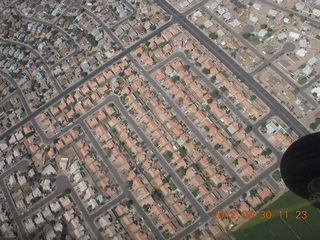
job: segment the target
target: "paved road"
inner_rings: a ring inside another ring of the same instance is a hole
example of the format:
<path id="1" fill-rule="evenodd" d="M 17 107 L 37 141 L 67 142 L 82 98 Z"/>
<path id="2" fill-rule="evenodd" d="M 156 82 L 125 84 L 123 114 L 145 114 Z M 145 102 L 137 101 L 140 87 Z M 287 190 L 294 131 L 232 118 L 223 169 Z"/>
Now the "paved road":
<path id="1" fill-rule="evenodd" d="M 13 172 L 20 170 L 18 171 L 25 171 L 30 164 L 31 163 L 27 160 L 26 159 L 22 160 L 16 163 L 15 165 L 3 172 L 2 173 L 2 169 L 1 168 L 0 176 L 0 180 L 2 180 L 6 177 Z"/>
<path id="2" fill-rule="evenodd" d="M 113 42 L 117 43 L 117 44 L 123 52 L 124 49 L 125 51 L 125 49 L 121 43 L 118 38 L 116 38 L 112 31 L 108 28 L 102 20 L 94 14 L 85 8 L 82 8 L 85 10 L 86 14 L 87 14 L 93 18 L 97 23 L 99 23 L 108 35 L 108 37 L 112 39 L 113 41 Z"/>
<path id="3" fill-rule="evenodd" d="M 0 187 L 2 190 L 4 196 L 7 201 L 10 211 L 14 220 L 17 225 L 18 229 L 18 235 L 20 239 L 24 239 L 28 240 L 29 238 L 28 234 L 20 217 L 15 206 L 14 202 L 8 189 L 4 181 L 4 178 L 13 172 L 17 171 L 18 170 L 23 171 L 29 166 L 30 162 L 26 160 L 20 160 L 16 165 L 12 167 L 2 174 L 0 176 Z"/>
<path id="4" fill-rule="evenodd" d="M 114 104 L 118 106 L 119 109 L 126 118 L 132 127 L 134 125 L 136 130 L 137 128 L 140 133 L 139 136 L 144 136 L 143 139 L 146 142 L 150 140 L 146 140 L 144 134 L 139 128 L 134 121 L 123 107 L 119 101 L 118 97 L 113 95 L 114 96 L 109 96 L 107 97 L 100 103 L 92 109 L 83 115 L 78 119 L 71 125 L 63 129 L 59 135 L 55 135 L 51 140 L 55 138 L 60 136 L 70 129 L 74 127 L 75 125 L 80 123 L 84 120 L 89 116 L 90 116 L 104 105 L 105 105 L 109 102 L 113 102 Z M 199 221 L 203 221 L 202 222 L 207 218 L 207 214 L 202 211 L 202 214 L 200 214 L 200 220 L 196 222 L 198 223 Z M 275 190 L 277 190 L 277 185 L 272 184 L 275 182 L 270 181 L 267 179 L 268 181 Z M 169 57 L 171 58 L 165 61 L 168 62 L 174 58 L 181 55 L 177 53 L 176 55 Z M 95 213 L 92 215 L 92 219 L 97 216 L 100 215 L 100 211 L 104 212 L 100 209 L 99 213 Z M 261 178 L 260 176 L 258 179 L 254 179 L 253 182 L 255 184 L 259 182 Z M 107 209 L 109 208 L 107 207 L 112 205 L 112 203 L 108 203 L 106 207 L 102 207 L 103 209 Z M 271 116 L 271 114 L 269 113 L 266 118 L 272 117 Z M 177 184 L 178 185 L 180 189 L 186 187 L 181 186 Z M 244 192 L 243 188 L 242 187 L 239 191 Z M 267 176 L 269 174 L 267 173 L 262 176 Z M 150 149 L 153 150 L 158 151 L 155 149 Z M 177 181 L 181 181 L 178 178 Z M 172 174 L 172 172 L 168 171 L 170 173 Z M 161 63 L 165 64 L 164 62 Z M 113 202 L 117 200 L 112 201 Z"/>
<path id="5" fill-rule="evenodd" d="M 265 180 L 269 183 L 271 187 L 274 191 L 272 192 L 279 192 L 280 190 L 279 184 L 274 180 L 270 174 L 269 175 L 265 177 Z M 280 164 L 277 166 L 280 167 Z"/>
<path id="6" fill-rule="evenodd" d="M 68 179 L 68 178 L 63 175 L 58 175 L 60 176 L 57 176 L 55 184 L 56 189 L 53 192 L 43 199 L 39 201 L 30 207 L 27 211 L 22 214 L 19 214 L 19 215 L 21 219 L 25 219 L 36 211 L 43 206 L 49 203 L 53 200 L 65 190 L 71 187 L 70 183 Z"/>
<path id="7" fill-rule="evenodd" d="M 64 175 L 58 175 L 55 183 L 56 189 L 52 193 L 45 198 L 31 206 L 28 210 L 23 213 L 18 213 L 13 200 L 9 191 L 3 179 L 13 172 L 18 171 L 25 171 L 30 164 L 29 160 L 21 160 L 15 165 L 0 175 L 0 187 L 2 190 L 4 195 L 7 200 L 9 207 L 14 219 L 17 224 L 19 229 L 18 233 L 20 234 L 20 239 L 29 239 L 29 235 L 25 229 L 23 222 L 23 220 L 45 205 L 49 203 L 53 200 L 65 190 L 69 188 L 71 191 L 71 195 L 77 206 L 81 212 L 84 218 L 86 223 L 89 227 L 95 239 L 103 240 L 103 238 L 98 230 L 94 224 L 92 219 L 89 215 L 82 202 L 77 195 L 74 190 L 69 181 L 68 177 Z"/>
<path id="8" fill-rule="evenodd" d="M 267 59 L 262 53 L 255 48 L 252 44 L 242 37 L 241 33 L 238 33 L 234 30 L 224 21 L 219 18 L 206 8 L 202 9 L 210 16 L 220 25 L 228 31 L 232 35 L 237 39 L 243 44 L 257 56 L 262 59 L 264 59 L 264 64 L 261 65 L 269 65 L 283 54 L 290 51 L 293 51 L 295 45 L 292 43 L 285 43 L 282 48 L 281 50 L 274 54 L 271 58 Z M 253 27 L 255 26 L 249 25 Z"/>
<path id="9" fill-rule="evenodd" d="M 150 140 L 143 132 L 138 125 L 132 118 L 127 111 L 120 102 L 118 97 L 115 95 L 108 95 L 104 100 L 71 124 L 65 128 L 58 134 L 49 139 L 51 141 L 54 139 L 59 137 L 74 127 L 75 125 L 80 124 L 84 120 L 95 112 L 103 106 L 109 103 L 114 103 L 118 108 L 129 123 L 140 136 L 146 144 L 151 151 L 156 155 L 161 164 L 165 169 L 172 177 L 172 179 L 186 197 L 188 198 L 199 213 L 204 213 L 203 209 L 194 197 L 188 190 L 186 186 L 182 183 L 180 179 L 175 172 L 170 166 L 167 162 L 154 146 Z"/>
<path id="10" fill-rule="evenodd" d="M 301 89 L 305 90 L 306 89 L 310 87 L 316 83 L 320 78 L 320 74 L 318 74 L 315 76 L 310 80 L 309 81 L 308 83 L 301 87 Z"/>
<path id="11" fill-rule="evenodd" d="M 298 90 L 300 86 L 291 79 L 274 65 L 273 62 L 285 53 L 295 50 L 295 46 L 292 42 L 288 42 L 283 45 L 281 50 L 274 54 L 273 55 L 272 57 L 268 59 L 249 42 L 245 39 L 242 36 L 242 35 L 233 30 L 228 24 L 213 14 L 207 9 L 203 8 L 205 12 L 209 15 L 217 22 L 226 29 L 226 30 L 243 44 L 257 56 L 262 59 L 264 59 L 263 63 L 261 64 L 253 71 L 249 74 L 253 77 L 254 75 L 268 66 L 277 74 L 289 84 L 293 89 L 297 89 Z M 309 95 L 303 92 L 299 93 L 309 102 L 315 107 L 318 104 Z"/>
<path id="12" fill-rule="evenodd" d="M 38 52 L 28 45 L 20 42 L 13 41 L 0 38 L 0 41 L 4 42 L 8 44 L 21 46 L 27 48 L 35 57 L 39 59 L 43 66 L 46 73 L 49 78 L 48 81 L 51 81 L 53 85 L 56 89 L 59 94 L 60 92 L 61 94 L 62 90 L 60 86 L 55 77 L 54 78 L 48 66 L 43 58 Z"/>
<path id="13" fill-rule="evenodd" d="M 24 15 L 18 10 L 16 6 L 14 6 L 14 10 L 15 10 L 17 14 L 19 14 L 22 18 L 23 19 L 45 25 L 45 26 L 49 26 L 57 30 L 73 42 L 74 45 L 76 46 L 75 49 L 80 49 L 80 47 L 77 42 L 74 41 L 73 38 L 60 27 L 52 23 L 40 20 L 41 19 L 35 19 L 31 17 L 28 17 Z"/>
<path id="14" fill-rule="evenodd" d="M 90 217 L 93 221 L 94 220 L 98 217 L 104 213 L 105 213 L 113 206 L 117 204 L 127 197 L 123 193 L 118 196 L 112 199 L 112 200 L 105 204 L 101 207 L 92 213 L 91 212 Z"/>
<path id="15" fill-rule="evenodd" d="M 181 14 L 185 15 L 183 16 L 188 16 L 188 15 L 196 10 L 201 7 L 209 1 L 210 0 L 203 0 L 197 4 L 196 5 L 192 7 L 188 10 Z"/>
<path id="16" fill-rule="evenodd" d="M 119 184 L 123 191 L 123 192 L 127 198 L 132 200 L 135 208 L 137 212 L 144 220 L 145 224 L 149 227 L 156 238 L 162 240 L 164 239 L 161 234 L 158 230 L 154 225 L 151 220 L 146 214 L 135 197 L 134 196 L 128 189 L 128 187 L 121 177 L 117 170 L 112 163 L 108 158 L 105 152 L 101 147 L 98 142 L 95 138 L 86 124 L 82 122 L 81 124 L 80 124 L 84 132 L 87 136 L 97 152 L 103 161 L 103 162 L 108 168 L 113 176 Z"/>
<path id="17" fill-rule="evenodd" d="M 191 69 L 196 75 L 201 77 L 202 79 L 211 90 L 214 90 L 213 84 L 195 67 L 193 65 L 185 56 L 182 52 L 178 52 L 173 54 L 150 71 L 152 72 L 156 69 L 158 69 L 167 64 L 174 59 L 178 57 L 178 58 L 182 59 L 185 63 L 191 67 Z M 259 121 L 259 125 L 253 125 L 253 127 L 252 131 L 256 136 L 258 138 L 263 142 L 265 146 L 270 148 L 273 152 L 275 155 L 277 159 L 281 159 L 282 154 L 271 145 L 260 132 L 258 128 L 259 127 L 261 123 Z M 242 122 L 248 126 L 252 123 L 238 111 L 229 99 L 223 96 L 224 102 L 228 108 L 232 111 L 239 117 Z M 273 181 L 269 176 L 266 176 L 266 179 L 271 186 L 275 191 L 279 191 L 279 187 L 278 184 Z M 264 115 L 263 121 L 267 120 L 268 119 L 273 115 L 272 113 L 268 113 L 265 117 Z M 259 182 L 254 178 L 252 181 L 256 183 Z M 148 81 L 152 82 L 155 80 L 148 78 Z M 224 162 L 223 156 L 219 159 L 222 159 Z M 275 166 L 279 165 L 280 164 L 276 163 Z M 242 189 L 241 187 L 239 191 L 243 190 Z M 161 92 L 161 89 L 157 91 Z"/>
<path id="18" fill-rule="evenodd" d="M 192 34 L 206 47 L 216 56 L 219 57 L 224 64 L 244 81 L 249 87 L 255 91 L 257 96 L 272 106 L 272 110 L 284 120 L 291 124 L 287 124 L 294 129 L 299 135 L 305 135 L 308 131 L 294 118 L 290 115 L 287 111 L 283 112 L 283 107 L 277 102 L 250 76 L 229 57 L 214 44 L 199 30 L 195 27 L 165 1 L 154 0 L 170 14 L 174 16 L 175 20 L 188 30 Z M 171 20 L 170 22 L 161 27 L 154 32 L 143 38 L 116 56 L 108 62 L 104 64 L 84 78 L 59 94 L 50 101 L 31 114 L 25 119 L 0 136 L 0 138 L 8 135 L 28 121 L 33 119 L 63 97 L 103 71 L 106 67 L 110 66 L 125 56 L 138 46 L 173 24 Z M 114 175 L 116 179 L 123 188 L 125 196 L 133 200 L 135 206 L 137 211 L 144 219 L 147 224 L 158 239 L 163 239 L 163 238 L 138 203 L 121 178 L 112 164 L 107 158 L 105 153 L 92 134 L 86 124 L 80 123 L 89 138 L 99 154 Z M 217 207 L 215 209 L 222 209 L 240 197 L 244 191 L 250 190 L 257 182 L 265 178 L 274 170 L 278 167 L 278 163 L 277 163 L 264 172 L 253 181 L 246 185 L 242 186 L 240 190 Z M 172 239 L 180 239 L 199 227 L 199 222 L 202 224 L 209 219 L 209 215 L 202 213 L 203 209 L 202 208 L 199 221 L 192 225 L 176 236 Z M 82 204 L 82 203 L 77 204 L 82 212 L 86 213 L 86 210 Z M 72 194 L 74 199 L 81 202 L 73 189 Z M 119 109 L 123 109 L 125 117 L 130 117 L 125 109 L 121 108 L 122 104 Z M 137 129 L 136 131 L 146 137 L 137 125 L 136 125 Z M 93 219 L 88 215 L 84 214 L 85 219 L 88 220 Z M 185 122 L 189 121 L 184 115 L 182 118 Z M 181 189 L 185 189 L 184 183 L 183 186 L 177 186 Z M 90 228 L 95 232 L 95 226 L 91 226 Z M 133 125 L 137 124 L 131 119 Z M 181 182 L 180 179 L 176 179 L 177 182 Z M 195 206 L 201 206 L 195 202 Z M 183 115 L 179 108 L 177 110 Z M 191 194 L 188 190 L 186 194 Z M 195 200 L 192 195 L 191 199 Z M 263 98 L 259 96 L 265 96 Z M 197 133 L 199 131 L 195 129 Z M 3 184 L 2 180 L 0 184 Z M 99 236 L 97 239 L 101 239 Z"/>
<path id="19" fill-rule="evenodd" d="M 279 117 L 300 136 L 308 135 L 309 131 L 296 118 L 292 116 L 288 110 L 287 110 L 266 91 L 260 84 L 255 81 L 253 77 L 246 72 L 230 57 L 224 52 L 202 32 L 189 21 L 181 14 L 177 11 L 169 4 L 165 1 L 155 0 L 167 13 L 171 14 L 176 22 L 189 31 L 189 33 L 195 37 L 204 47 L 214 55 L 234 74 L 243 82 L 263 101 L 270 107 L 272 111 L 276 113 Z"/>
<path id="20" fill-rule="evenodd" d="M 160 93 L 173 109 L 177 115 L 186 125 L 196 136 L 199 140 L 210 152 L 224 167 L 229 174 L 236 179 L 236 182 L 240 187 L 244 185 L 244 183 L 240 177 L 236 174 L 234 170 L 223 158 L 206 139 L 201 133 L 197 127 L 189 120 L 186 114 L 182 112 L 178 105 L 169 97 L 165 91 L 156 81 L 152 79 L 148 73 L 142 68 L 134 58 L 131 58 L 132 63 L 136 66 L 135 67 L 139 69 L 146 79 L 155 89 L 158 93 Z"/>
<path id="21" fill-rule="evenodd" d="M 292 13 L 292 14 L 297 16 L 300 17 L 306 17 L 307 21 L 311 22 L 311 23 L 319 26 L 320 25 L 320 21 L 317 20 L 309 17 L 305 16 L 304 15 L 290 9 L 285 8 L 280 6 L 280 5 L 274 3 L 267 0 L 256 0 L 259 1 L 268 5 L 272 6 L 272 7 L 288 13 Z"/>
<path id="22" fill-rule="evenodd" d="M 86 224 L 89 228 L 90 231 L 93 238 L 99 240 L 108 240 L 111 238 L 105 237 L 103 237 L 95 224 L 93 220 L 90 216 L 87 210 L 83 204 L 81 200 L 73 188 L 71 188 L 71 196 L 72 198 L 75 202 L 84 219 Z"/>
<path id="23" fill-rule="evenodd" d="M 135 49 L 141 44 L 144 43 L 172 25 L 173 23 L 170 21 L 148 35 L 144 37 L 111 59 L 107 62 L 96 69 L 90 73 L 85 77 L 72 85 L 61 93 L 54 97 L 45 104 L 33 112 L 27 117 L 11 128 L 4 133 L 0 135 L 0 138 L 3 138 L 8 135 L 12 133 L 19 128 L 29 121 L 34 118 L 57 102 L 65 96 L 77 89 L 83 84 L 95 77 L 109 67 L 124 57 L 129 53 Z"/>
<path id="24" fill-rule="evenodd" d="M 258 121 L 254 123 L 254 126 L 257 128 L 261 126 L 262 124 L 267 122 L 267 120 L 275 116 L 275 114 L 271 111 L 270 110 L 267 114 L 262 117 L 263 118 L 258 119 Z"/>
<path id="25" fill-rule="evenodd" d="M 212 216 L 211 212 L 215 210 L 217 211 L 222 210 L 224 209 L 237 200 L 242 197 L 243 193 L 247 192 L 248 191 L 252 188 L 260 181 L 264 179 L 278 167 L 278 163 L 276 163 L 276 164 L 267 169 L 267 170 L 260 175 L 253 181 L 250 182 L 238 191 L 232 195 L 227 199 L 211 210 L 207 212 L 207 215 L 185 229 L 170 239 L 173 240 L 180 240 L 187 236 L 189 234 L 190 234 L 199 228 L 204 224 L 209 221 L 211 216 Z"/>
<path id="26" fill-rule="evenodd" d="M 20 95 L 17 93 L 17 90 L 15 90 L 9 93 L 7 93 L 7 95 L 2 98 L 1 101 L 0 105 L 2 105 L 6 102 L 10 100 L 10 99 L 16 95 Z"/>
<path id="27" fill-rule="evenodd" d="M 270 148 L 276 155 L 279 159 L 280 156 L 277 151 L 265 138 L 260 132 L 258 128 L 260 127 L 261 123 L 265 121 L 270 118 L 274 114 L 271 112 L 268 113 L 256 122 L 252 122 L 239 111 L 234 105 L 229 98 L 221 94 L 221 98 L 223 99 L 224 103 L 240 120 L 240 122 L 244 123 L 247 126 L 253 125 L 253 127 L 252 131 L 260 140 L 265 146 Z M 213 84 L 204 76 L 182 52 L 176 52 L 166 59 L 160 63 L 156 65 L 157 66 L 153 68 L 147 73 L 153 72 L 157 70 L 163 66 L 166 65 L 174 59 L 179 58 L 187 64 L 194 73 L 202 79 L 202 80 L 208 87 L 211 91 L 216 90 L 217 90 Z"/>
<path id="28" fill-rule="evenodd" d="M 153 144 L 151 140 L 147 137 L 135 121 L 129 114 L 128 112 L 122 105 L 117 97 L 116 96 L 112 102 L 116 105 L 128 122 L 136 132 L 142 139 L 150 150 L 154 153 L 163 168 L 170 175 L 172 180 L 174 183 L 183 194 L 191 203 L 199 214 L 201 216 L 205 214 L 206 214 L 204 209 L 202 207 L 198 202 L 196 198 L 192 195 L 186 186 L 181 180 L 177 174 L 171 167 L 161 154 Z"/>
<path id="29" fill-rule="evenodd" d="M 133 7 L 128 1 L 124 1 L 124 4 L 127 5 L 127 6 L 130 10 L 132 13 L 128 16 L 124 18 L 114 25 L 110 26 L 114 29 L 115 29 L 120 25 L 122 24 L 128 19 L 132 16 L 136 16 L 137 12 L 136 8 Z"/>
<path id="30" fill-rule="evenodd" d="M 21 102 L 27 114 L 28 117 L 32 112 L 21 90 L 18 86 L 17 84 L 12 77 L 8 74 L 0 70 L 0 75 L 1 75 L 7 79 L 16 89 L 17 90 L 15 90 L 18 95 Z M 32 119 L 30 120 L 34 128 L 37 132 L 41 138 L 44 143 L 47 144 L 49 143 L 47 136 L 44 133 L 35 119 Z"/>
<path id="31" fill-rule="evenodd" d="M 69 178 L 65 175 L 59 175 L 58 177 L 57 175 L 56 184 L 55 182 L 56 188 L 54 192 L 53 192 L 45 198 L 33 205 L 32 206 L 28 211 L 21 215 L 19 215 L 19 219 L 23 219 L 27 218 L 35 212 L 37 211 L 44 206 L 48 204 L 58 197 L 64 190 L 69 189 L 71 190 L 71 196 L 76 205 L 76 206 L 80 211 L 85 221 L 85 223 L 88 227 L 92 237 L 95 239 L 103 240 L 104 239 L 95 225 L 93 220 L 90 216 L 88 212 L 80 199 L 70 183 Z"/>
<path id="32" fill-rule="evenodd" d="M 90 116 L 95 112 L 108 103 L 110 102 L 115 98 L 111 95 L 107 96 L 100 99 L 101 100 L 98 104 L 84 114 L 82 115 L 77 119 L 72 122 L 72 123 L 61 129 L 61 132 L 49 138 L 48 137 L 48 142 L 52 142 L 54 139 L 58 139 L 59 138 L 84 120 Z"/>

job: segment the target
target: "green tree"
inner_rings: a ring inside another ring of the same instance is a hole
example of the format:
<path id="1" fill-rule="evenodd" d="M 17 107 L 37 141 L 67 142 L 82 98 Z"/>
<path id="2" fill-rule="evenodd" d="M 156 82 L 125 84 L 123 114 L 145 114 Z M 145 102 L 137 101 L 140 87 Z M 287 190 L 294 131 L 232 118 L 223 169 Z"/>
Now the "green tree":
<path id="1" fill-rule="evenodd" d="M 181 157 L 182 158 L 186 157 L 187 155 L 187 149 L 183 146 L 184 147 L 180 147 L 179 150 L 178 150 Z"/>
<path id="2" fill-rule="evenodd" d="M 218 38 L 218 35 L 214 32 L 213 32 L 209 34 L 209 37 L 214 40 Z"/>
<path id="3" fill-rule="evenodd" d="M 167 150 L 163 153 L 164 158 L 169 162 L 173 159 L 173 153 L 171 151 Z"/>

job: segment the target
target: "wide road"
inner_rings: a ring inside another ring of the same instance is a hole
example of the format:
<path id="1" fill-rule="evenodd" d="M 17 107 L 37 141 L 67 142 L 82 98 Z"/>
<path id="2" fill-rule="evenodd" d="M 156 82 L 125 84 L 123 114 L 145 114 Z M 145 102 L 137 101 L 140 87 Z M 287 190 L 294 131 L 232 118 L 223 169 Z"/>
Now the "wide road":
<path id="1" fill-rule="evenodd" d="M 224 52 L 214 43 L 200 30 L 189 21 L 180 13 L 171 6 L 168 2 L 161 0 L 155 0 L 167 13 L 173 16 L 173 20 L 178 23 L 187 30 L 195 38 L 215 56 L 235 75 L 251 89 L 261 100 L 265 102 L 274 113 L 284 120 L 286 124 L 294 130 L 299 136 L 303 136 L 308 134 L 309 132 L 306 127 L 302 124 L 294 117 L 290 113 L 287 109 L 286 109 L 269 94 L 253 77 L 242 69 L 233 59 Z"/>
<path id="2" fill-rule="evenodd" d="M 40 114 L 67 95 L 73 91 L 79 88 L 81 85 L 95 77 L 113 64 L 117 62 L 139 46 L 140 44 L 144 43 L 172 25 L 173 23 L 170 21 L 148 35 L 144 37 L 111 59 L 87 75 L 87 76 L 75 83 L 67 89 L 62 92 L 43 105 L 33 112 L 28 116 L 17 124 L 12 127 L 4 133 L 0 135 L 0 139 L 1 139 L 11 134 L 26 123 Z"/>

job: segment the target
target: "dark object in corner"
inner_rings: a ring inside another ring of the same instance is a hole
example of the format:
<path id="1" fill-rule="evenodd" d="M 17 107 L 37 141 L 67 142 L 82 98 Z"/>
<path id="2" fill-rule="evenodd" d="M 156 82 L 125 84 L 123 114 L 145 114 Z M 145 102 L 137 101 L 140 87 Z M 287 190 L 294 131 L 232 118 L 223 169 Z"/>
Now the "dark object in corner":
<path id="1" fill-rule="evenodd" d="M 281 161 L 280 167 L 281 173 L 283 180 L 288 188 L 293 192 L 298 195 L 304 198 L 312 201 L 313 205 L 319 208 L 320 206 L 319 202 L 320 196 L 320 133 L 315 133 L 303 137 L 299 139 L 290 146 L 284 154 Z"/>

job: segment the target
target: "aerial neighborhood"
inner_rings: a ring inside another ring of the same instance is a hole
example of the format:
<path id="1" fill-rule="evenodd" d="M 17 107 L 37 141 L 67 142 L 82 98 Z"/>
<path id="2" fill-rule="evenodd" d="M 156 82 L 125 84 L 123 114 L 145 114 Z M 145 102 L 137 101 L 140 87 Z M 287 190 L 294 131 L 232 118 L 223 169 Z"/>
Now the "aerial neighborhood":
<path id="1" fill-rule="evenodd" d="M 0 4 L 0 236 L 16 239 L 111 239 L 156 240 L 160 239 L 189 240 L 212 239 L 232 239 L 232 231 L 247 221 L 242 214 L 248 212 L 259 212 L 287 191 L 279 173 L 279 161 L 288 147 L 300 137 L 320 130 L 320 1 L 259 0 L 255 1 L 191 0 L 81 0 L 5 1 Z M 235 217 L 214 217 L 213 212 L 233 212 Z"/>

